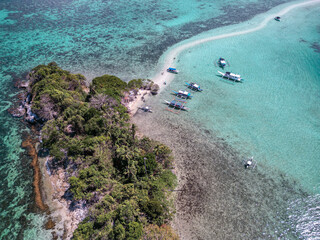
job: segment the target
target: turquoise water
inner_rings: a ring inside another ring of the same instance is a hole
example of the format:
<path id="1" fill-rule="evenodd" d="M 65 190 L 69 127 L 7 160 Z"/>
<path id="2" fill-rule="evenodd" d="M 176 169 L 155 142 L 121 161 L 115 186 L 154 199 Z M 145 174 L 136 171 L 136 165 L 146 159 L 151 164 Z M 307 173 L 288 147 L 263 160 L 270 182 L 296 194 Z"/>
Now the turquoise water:
<path id="1" fill-rule="evenodd" d="M 260 0 L 226 1 L 195 0 L 183 1 L 101 1 L 76 0 L 72 1 L 59 0 L 51 1 L 5 0 L 0 2 L 0 84 L 2 91 L 0 98 L 0 151 L 1 159 L 0 212 L 1 218 L 0 239 L 51 239 L 51 233 L 43 227 L 47 217 L 36 209 L 32 189 L 32 172 L 29 159 L 21 148 L 21 135 L 27 130 L 19 120 L 13 120 L 6 112 L 14 100 L 17 89 L 12 88 L 14 80 L 21 77 L 34 66 L 55 61 L 64 69 L 84 74 L 88 79 L 107 73 L 116 75 L 125 80 L 142 77 L 151 77 L 161 55 L 172 45 L 203 32 L 219 27 L 245 21 L 260 13 L 286 1 L 264 1 Z M 297 143 L 291 137 L 284 153 L 280 148 L 271 159 L 269 154 L 278 146 L 275 142 L 266 144 L 265 140 L 273 134 L 269 130 L 278 124 L 269 117 L 275 112 L 265 114 L 264 124 L 260 123 L 261 109 L 266 105 L 252 106 L 257 93 L 273 92 L 270 97 L 264 95 L 264 100 L 270 101 L 270 108 L 279 97 L 284 111 L 291 107 L 290 116 L 300 113 L 291 124 L 295 126 L 302 123 L 301 119 L 309 119 L 318 130 L 316 116 L 306 115 L 302 102 L 296 101 L 297 108 L 286 104 L 287 92 L 275 85 L 272 76 L 264 71 L 259 79 L 255 79 L 258 69 L 276 67 L 266 63 L 260 64 L 262 52 L 258 55 L 241 51 L 238 44 L 250 46 L 259 45 L 255 41 L 249 42 L 248 35 L 209 44 L 205 47 L 207 55 L 203 55 L 203 47 L 191 49 L 192 59 L 188 58 L 188 54 L 181 56 L 179 66 L 184 72 L 183 79 L 177 78 L 171 87 L 179 86 L 182 80 L 196 80 L 211 86 L 210 95 L 203 94 L 198 100 L 212 101 L 213 107 L 205 113 L 196 101 L 191 102 L 190 107 L 195 110 L 186 116 L 204 128 L 211 130 L 245 155 L 255 155 L 259 160 L 259 166 L 271 167 L 275 161 L 279 170 L 289 169 L 285 172 L 291 176 L 301 162 L 301 154 L 312 161 L 317 157 L 317 142 L 311 143 L 310 139 L 318 141 L 318 132 L 309 128 L 308 136 L 300 126 L 297 135 L 309 140 L 304 142 L 289 155 L 290 146 Z M 295 60 L 297 65 L 304 64 L 312 73 L 314 65 L 319 63 L 319 54 L 315 52 L 319 39 L 313 35 L 316 21 L 319 17 L 313 11 L 313 16 L 307 19 L 308 24 L 295 33 L 305 32 L 299 53 L 292 53 L 292 57 L 299 57 L 303 50 L 308 61 Z M 232 86 L 219 81 L 213 73 L 217 70 L 213 65 L 213 60 L 221 55 L 226 57 L 231 64 L 231 69 L 243 74 L 247 80 L 245 84 Z M 299 168 L 296 179 L 311 192 L 319 182 L 315 176 L 318 165 Z M 305 87 L 300 80 L 294 83 L 300 88 L 294 87 L 285 74 L 282 79 L 289 82 L 281 87 L 296 90 L 300 99 L 302 93 L 298 90 Z M 303 101 L 313 101 L 318 84 L 308 77 L 310 99 L 301 97 Z M 272 43 L 278 37 L 265 35 L 264 43 L 269 47 L 265 51 L 270 53 Z M 282 33 L 284 38 L 294 38 L 285 21 L 275 26 L 287 26 Z M 282 61 L 293 62 L 282 58 L 276 58 L 280 62 L 275 72 L 287 67 Z M 277 141 L 283 141 L 285 134 L 292 136 L 289 125 L 285 126 L 286 131 Z M 282 159 L 286 153 L 296 163 L 292 164 Z M 319 113 L 318 108 L 315 106 L 307 108 L 309 112 Z M 255 134 L 254 128 L 262 131 L 258 134 L 268 137 L 262 139 Z M 306 154 L 305 146 L 315 149 Z M 300 177 L 308 171 L 312 174 L 306 174 L 305 182 Z M 287 52 L 274 44 L 275 50 Z M 295 207 L 292 216 L 299 216 Z M 297 203 L 300 209 L 305 209 L 305 205 Z M 278 122 L 280 128 L 286 118 Z M 269 127 L 265 123 L 270 121 L 273 125 Z M 247 99 L 243 97 L 244 93 L 251 97 Z M 273 85 L 266 84 L 267 78 Z M 285 43 L 281 41 L 281 45 L 288 47 Z M 304 15 L 298 12 L 301 16 L 297 20 L 301 19 Z M 291 39 L 295 48 L 295 39 Z"/>
<path id="2" fill-rule="evenodd" d="M 319 30 L 320 10 L 319 5 L 312 9 L 308 7 L 293 11 L 287 14 L 281 22 L 272 21 L 263 29 L 256 32 L 215 41 L 195 47 L 187 51 L 180 56 L 178 66 L 183 72 L 183 76 L 177 78 L 172 87 L 178 86 L 183 81 L 197 81 L 208 91 L 198 96 L 188 105 L 192 110 L 188 116 L 202 123 L 206 128 L 211 129 L 219 136 L 225 139 L 233 147 L 248 156 L 254 155 L 260 163 L 284 172 L 297 180 L 308 190 L 320 194 L 319 162 L 320 156 L 320 127 L 319 123 L 320 111 L 319 99 L 320 87 L 320 59 L 319 48 L 320 34 Z M 245 80 L 243 84 L 235 84 L 227 80 L 222 80 L 216 75 L 219 68 L 214 66 L 214 61 L 221 56 L 225 57 L 231 65 L 225 69 L 236 73 L 240 73 Z M 207 104 L 198 104 L 203 102 Z"/>
<path id="3" fill-rule="evenodd" d="M 183 224 L 194 227 L 190 234 L 205 239 L 213 236 L 217 239 L 260 239 L 319 239 L 320 235 L 319 221 L 320 171 L 320 127 L 319 123 L 320 111 L 319 99 L 320 95 L 320 4 L 309 7 L 304 7 L 294 10 L 283 16 L 281 22 L 271 21 L 261 30 L 243 35 L 213 41 L 187 49 L 177 57 L 175 65 L 180 71 L 174 80 L 160 96 L 149 101 L 156 113 L 153 117 L 139 113 L 135 118 L 141 129 L 146 128 L 156 138 L 161 138 L 174 148 L 177 154 L 183 159 L 185 154 L 196 159 L 191 166 L 182 167 L 189 175 L 189 181 L 199 187 L 201 194 L 196 202 L 203 205 L 207 212 L 198 211 L 195 203 L 191 208 L 192 217 L 183 219 Z M 195 93 L 194 98 L 186 103 L 191 111 L 177 115 L 164 111 L 165 107 L 160 103 L 164 99 L 172 99 L 171 90 L 183 89 L 185 81 L 199 83 L 204 90 L 202 93 Z M 239 25 L 210 31 L 185 42 L 189 42 L 209 36 L 255 28 L 271 12 Z M 234 83 L 217 77 L 217 72 L 222 70 L 213 64 L 220 57 L 226 58 L 230 65 L 224 69 L 243 75 L 244 83 Z M 253 155 L 258 162 L 255 174 L 244 171 L 241 160 Z M 178 198 L 178 212 L 183 212 L 187 202 L 191 202 L 195 199 L 181 194 Z M 220 233 L 215 232 L 216 226 L 210 221 L 221 221 L 220 211 L 228 214 L 229 218 L 220 226 Z M 157 129 L 163 127 L 171 130 L 163 138 Z M 256 201 L 256 205 L 251 206 L 253 213 L 247 212 L 246 205 Z M 183 145 L 194 148 L 197 153 L 189 152 Z M 216 183 L 217 179 L 222 182 L 230 182 L 228 186 Z M 252 229 L 246 225 L 246 221 L 256 228 Z M 154 126 L 144 126 L 150 121 Z M 153 119 L 163 123 L 154 124 Z M 181 186 L 188 186 L 188 181 Z M 176 139 L 171 142 L 168 138 Z M 243 220 L 238 224 L 237 219 Z M 188 141 L 183 138 L 192 139 Z"/>

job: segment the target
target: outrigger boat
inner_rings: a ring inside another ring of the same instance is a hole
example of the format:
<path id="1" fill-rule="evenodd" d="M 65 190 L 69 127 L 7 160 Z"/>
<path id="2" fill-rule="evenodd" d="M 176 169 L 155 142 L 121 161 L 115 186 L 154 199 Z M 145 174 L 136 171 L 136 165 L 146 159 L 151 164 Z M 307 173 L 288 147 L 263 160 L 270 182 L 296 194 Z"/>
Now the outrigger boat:
<path id="1" fill-rule="evenodd" d="M 218 65 L 222 68 L 224 68 L 226 65 L 227 64 L 225 59 L 220 57 L 218 61 Z"/>
<path id="2" fill-rule="evenodd" d="M 280 21 L 281 18 L 278 16 L 274 18 L 274 20 L 279 21 Z"/>
<path id="3" fill-rule="evenodd" d="M 167 72 L 173 73 L 177 74 L 178 72 L 179 71 L 175 68 L 172 68 L 170 66 L 167 70 Z"/>
<path id="4" fill-rule="evenodd" d="M 168 104 L 169 107 L 171 107 L 182 110 L 189 110 L 188 108 L 183 105 L 186 103 L 186 102 L 174 99 L 175 100 L 173 100 L 170 102 L 165 100 L 165 103 Z"/>
<path id="5" fill-rule="evenodd" d="M 178 92 L 174 91 L 173 92 L 176 96 L 187 99 L 190 98 L 192 98 L 191 93 L 187 92 L 188 91 L 179 90 Z"/>
<path id="6" fill-rule="evenodd" d="M 192 82 L 193 83 L 187 83 L 186 81 L 186 84 L 188 87 L 189 88 L 196 91 L 202 91 L 204 90 L 199 87 L 201 86 L 197 84 Z"/>
<path id="7" fill-rule="evenodd" d="M 240 75 L 229 72 L 223 73 L 219 71 L 217 72 L 220 73 L 224 79 L 225 78 L 230 79 L 237 82 L 242 82 L 243 80 Z"/>
<path id="8" fill-rule="evenodd" d="M 252 169 L 256 167 L 257 163 L 253 158 L 252 156 L 251 158 L 245 159 L 243 162 L 245 168 L 247 169 L 252 168 Z"/>

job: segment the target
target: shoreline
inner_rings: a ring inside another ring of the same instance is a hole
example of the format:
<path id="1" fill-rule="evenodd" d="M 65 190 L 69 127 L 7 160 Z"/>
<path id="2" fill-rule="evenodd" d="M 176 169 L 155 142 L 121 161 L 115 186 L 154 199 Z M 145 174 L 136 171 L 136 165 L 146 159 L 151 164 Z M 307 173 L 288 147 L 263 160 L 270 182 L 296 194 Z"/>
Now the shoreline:
<path id="1" fill-rule="evenodd" d="M 46 227 L 52 231 L 53 238 L 71 239 L 75 230 L 78 226 L 79 223 L 83 220 L 87 213 L 87 209 L 85 208 L 85 204 L 81 203 L 78 205 L 72 206 L 72 200 L 66 196 L 66 192 L 70 185 L 67 180 L 67 172 L 63 169 L 59 168 L 55 169 L 50 168 L 48 162 L 53 159 L 49 156 L 44 156 L 42 157 L 38 156 L 38 162 L 42 178 L 41 179 L 42 197 L 44 202 L 48 207 L 49 212 Z"/>
<path id="2" fill-rule="evenodd" d="M 187 41 L 185 44 L 179 45 L 168 50 L 167 53 L 164 53 L 165 59 L 158 65 L 157 69 L 160 69 L 151 80 L 160 87 L 158 93 L 159 94 L 170 82 L 174 80 L 176 74 L 171 73 L 167 72 L 167 68 L 172 67 L 178 57 L 183 51 L 201 44 L 221 39 L 242 35 L 250 33 L 255 32 L 264 28 L 268 23 L 274 19 L 274 16 L 280 15 L 284 15 L 293 10 L 297 8 L 319 3 L 320 3 L 320 0 L 312 0 L 307 2 L 302 2 L 287 6 L 276 13 L 269 14 L 255 27 L 231 33 L 220 34 L 215 36 L 206 37 L 188 42 L 191 40 L 184 40 L 183 42 Z M 130 116 L 134 115 L 142 105 L 144 105 L 146 100 L 151 96 L 150 91 L 146 90 L 143 90 L 144 102 L 141 97 L 139 97 L 125 106 L 130 110 Z M 268 12 L 272 10 L 271 8 Z"/>
<path id="3" fill-rule="evenodd" d="M 189 42 L 191 40 L 185 40 L 187 42 L 183 44 L 168 50 L 165 54 L 165 58 L 162 63 L 157 65 L 161 65 L 156 68 L 160 69 L 151 80 L 156 84 L 158 84 L 160 88 L 158 92 L 159 93 L 174 79 L 176 74 L 170 73 L 165 70 L 170 67 L 174 67 L 174 64 L 177 58 L 183 51 L 201 44 L 221 39 L 242 35 L 250 33 L 255 32 L 264 28 L 268 23 L 274 19 L 274 16 L 280 15 L 282 16 L 293 10 L 297 8 L 319 3 L 320 3 L 320 0 L 312 0 L 307 2 L 302 2 L 291 5 L 288 6 L 276 13 L 272 13 L 272 15 L 268 15 L 264 18 L 262 22 L 258 23 L 258 26 L 244 30 L 237 31 L 237 32 L 222 34 L 215 36 L 206 37 Z M 132 104 L 131 111 L 135 113 L 142 104 L 143 106 L 143 101 L 136 100 L 138 101 Z M 272 10 L 271 8 L 268 12 Z"/>
<path id="4" fill-rule="evenodd" d="M 26 122 L 30 123 L 29 127 L 36 136 L 29 137 L 21 146 L 29 149 L 28 153 L 33 159 L 35 200 L 40 210 L 45 211 L 46 216 L 44 225 L 49 234 L 52 234 L 53 239 L 70 239 L 84 235 L 84 233 L 76 230 L 86 216 L 90 216 L 92 223 L 92 235 L 104 230 L 99 228 L 94 228 L 94 224 L 101 224 L 98 208 L 95 215 L 88 215 L 90 208 L 90 213 L 100 206 L 98 202 L 103 198 L 108 197 L 112 198 L 109 191 L 115 185 L 127 188 L 129 183 L 113 181 L 114 175 L 106 171 L 113 171 L 128 177 L 119 164 L 107 165 L 116 158 L 111 154 L 106 157 L 99 155 L 102 148 L 106 143 L 104 137 L 99 138 L 99 145 L 95 142 L 95 148 L 88 153 L 80 149 L 72 149 L 69 144 L 61 145 L 61 140 L 69 139 L 70 143 L 75 139 L 80 142 L 87 137 L 96 140 L 91 134 L 93 130 L 89 128 L 80 128 L 74 123 L 72 118 L 61 127 L 57 125 L 52 130 L 50 123 L 56 124 L 54 116 L 62 116 L 64 109 L 54 115 L 48 115 L 52 112 L 50 94 L 47 101 L 43 101 L 43 92 L 33 92 L 35 85 L 52 77 L 52 72 L 59 71 L 62 79 L 66 81 L 63 90 L 68 93 L 73 75 L 61 69 L 54 62 L 47 65 L 40 65 L 31 70 L 27 78 L 30 82 L 21 82 L 18 87 L 25 88 L 25 97 L 17 111 L 13 110 L 9 112 L 16 117 L 23 117 Z M 126 95 L 127 93 L 123 87 L 128 85 L 116 76 L 105 75 L 93 82 L 93 87 L 100 86 L 98 81 L 102 81 L 102 94 L 96 93 L 86 102 L 89 93 L 88 89 L 83 89 L 85 79 L 81 75 L 77 75 L 80 79 L 77 88 L 82 97 L 81 99 L 73 98 L 74 103 L 82 104 L 84 112 L 79 113 L 84 115 L 93 110 L 95 115 L 88 119 L 83 118 L 82 125 L 89 126 L 89 120 L 109 121 L 108 126 L 121 123 L 123 132 L 120 136 L 113 133 L 114 142 L 110 141 L 108 147 L 113 146 L 113 149 L 120 149 L 116 139 L 123 137 L 129 141 L 122 144 L 129 147 L 140 142 L 141 156 L 149 156 L 144 158 L 144 171 L 137 172 L 130 181 L 142 183 L 150 181 L 148 177 L 138 180 L 138 177 L 152 174 L 156 183 L 160 185 L 164 184 L 165 191 L 169 186 L 175 185 L 175 175 L 170 171 L 171 153 L 170 149 L 158 142 L 146 142 L 135 137 L 134 126 L 129 127 L 128 109 L 121 105 L 120 99 L 112 98 L 107 99 L 107 93 L 109 80 L 117 81 L 120 86 L 113 92 L 118 93 L 122 89 Z M 148 221 L 138 219 L 133 223 L 139 226 L 139 235 L 152 235 L 153 228 L 175 235 L 170 226 L 161 226 L 171 219 L 170 201 L 162 200 L 171 194 L 162 193 L 160 198 L 155 194 L 159 192 L 150 187 L 147 192 L 137 192 L 137 197 L 145 196 L 147 206 L 164 204 L 163 210 L 155 215 L 151 215 L 148 207 L 139 211 L 141 216 L 150 217 Z M 139 90 L 137 95 L 130 95 L 130 98 L 124 96 L 121 100 L 132 107 L 144 99 L 147 94 L 157 94 L 158 86 L 152 87 L 152 81 L 146 90 Z M 81 176 L 83 171 L 91 171 L 96 166 L 100 166 L 101 170 L 92 172 L 86 179 Z M 108 132 L 113 134 L 105 123 L 104 128 L 95 134 L 103 136 Z M 47 79 L 37 73 L 44 69 L 50 69 Z M 91 162 L 81 165 L 80 159 L 87 159 L 88 155 L 97 157 L 98 161 L 94 157 L 90 158 Z M 110 235 L 115 227 L 109 220 L 101 223 L 111 228 Z M 100 181 L 109 182 L 107 186 L 96 181 L 96 176 L 101 177 Z M 123 205 L 117 201 L 116 209 L 122 209 Z M 162 222 L 160 228 L 154 225 L 158 221 Z M 121 223 L 125 226 L 132 224 L 131 221 Z M 137 162 L 137 168 L 141 170 L 141 162 Z M 130 236 L 131 230 L 127 228 L 126 235 Z M 147 195 L 149 191 L 153 194 L 150 199 Z M 112 117 L 106 109 L 112 109 Z M 135 203 L 136 199 L 133 195 L 131 201 Z M 42 130 L 35 132 L 35 126 Z M 55 130 L 59 131 L 59 138 L 56 134 Z M 118 219 L 118 214 L 111 217 Z M 70 112 L 76 108 L 69 107 Z M 54 153 L 54 147 L 59 149 Z M 124 196 L 120 201 L 126 201 Z M 93 181 L 90 185 L 86 181 Z M 110 170 L 103 171 L 104 167 Z M 168 179 L 162 180 L 165 175 Z M 38 96 L 41 100 L 37 103 Z M 80 191 L 79 186 L 84 186 Z M 52 136 L 53 142 L 49 142 Z M 31 108 L 37 106 L 36 110 Z M 76 160 L 71 158 L 77 156 Z M 68 76 L 64 77 L 63 72 Z M 103 102 L 102 106 L 98 105 Z"/>
<path id="5" fill-rule="evenodd" d="M 35 186 L 36 182 L 43 184 L 53 183 L 52 176 L 50 176 L 47 170 L 46 158 L 34 157 L 34 152 L 37 152 L 34 146 L 31 147 L 29 142 L 24 143 L 23 148 L 29 148 L 29 155 L 33 158 L 32 165 L 35 172 L 33 185 L 34 185 L 36 197 L 36 203 L 39 208 L 44 211 L 49 205 L 50 212 L 49 217 L 56 218 L 58 216 L 53 214 L 56 212 L 60 218 L 61 214 L 69 211 L 67 200 L 63 203 L 59 200 L 61 209 L 58 207 L 59 203 L 54 203 L 54 197 L 50 195 L 51 191 L 48 189 L 44 203 L 39 201 L 40 190 L 45 191 L 43 187 L 40 189 Z M 174 63 L 179 54 L 189 48 L 208 42 L 216 40 L 245 34 L 257 31 L 265 27 L 268 22 L 273 19 L 273 17 L 269 17 L 258 26 L 254 28 L 247 30 L 229 34 L 225 34 L 207 38 L 188 43 L 173 49 L 166 58 L 161 72 L 152 79 L 154 83 L 160 86 L 159 93 L 165 88 L 164 81 L 168 84 L 174 79 L 175 75 L 176 74 L 168 73 L 165 69 Z M 141 95 L 127 105 L 131 112 L 132 117 L 144 103 L 142 96 L 146 99 L 151 95 L 149 90 L 143 90 Z M 65 218 L 68 218 L 69 229 L 70 233 L 63 233 L 63 236 L 72 237 L 73 229 L 77 224 L 72 216 L 65 216 L 64 221 L 61 220 L 60 225 L 55 221 L 56 225 L 52 227 L 58 229 L 61 233 L 61 227 L 66 228 Z M 320 3 L 319 0 L 306 2 L 297 4 L 288 7 L 279 12 L 279 15 L 284 14 L 298 7 L 309 5 L 309 4 Z M 56 180 L 56 186 L 50 186 L 53 188 L 60 186 L 63 178 L 58 173 L 58 180 Z M 183 174 L 180 174 L 180 169 L 177 169 L 176 174 L 179 180 Z M 62 186 L 66 190 L 69 186 Z M 41 179 L 40 172 L 43 177 Z M 50 205 L 47 203 L 50 202 Z"/>
<path id="6" fill-rule="evenodd" d="M 160 93 L 165 87 L 164 82 L 168 84 L 174 79 L 175 75 L 167 72 L 165 69 L 169 67 L 175 67 L 173 65 L 178 57 L 183 51 L 201 44 L 220 39 L 227 38 L 250 33 L 258 31 L 262 29 L 277 15 L 284 15 L 293 10 L 298 8 L 320 3 L 320 0 L 314 0 L 306 2 L 302 2 L 287 6 L 276 13 L 267 15 L 265 19 L 256 26 L 252 28 L 232 33 L 221 34 L 217 36 L 208 37 L 187 43 L 169 50 L 161 65 L 162 70 L 158 72 L 152 80 L 160 86 Z M 183 214 L 179 213 L 179 207 L 177 207 L 177 212 L 173 224 L 174 227 L 180 236 L 184 236 L 184 239 L 194 239 L 191 237 L 194 232 L 192 228 L 192 217 L 187 217 L 185 209 Z M 190 171 L 190 166 L 187 167 L 185 162 L 182 157 L 182 153 L 178 151 L 181 159 L 177 159 L 176 170 L 176 174 L 178 178 L 178 185 L 176 189 L 183 189 L 188 181 L 186 178 L 190 178 L 188 171 Z M 135 124 L 140 123 L 139 127 L 145 135 L 164 142 L 167 134 L 162 134 L 156 124 L 152 128 L 144 126 L 139 115 L 134 120 Z M 172 143 L 168 145 L 172 148 L 177 145 Z M 295 194 L 303 196 L 305 193 L 301 192 Z M 183 193 L 177 192 L 178 197 Z M 178 137 L 175 142 L 181 140 Z M 188 199 L 185 195 L 184 200 Z M 147 118 L 149 122 L 151 118 Z M 157 129 L 157 133 L 153 132 Z M 179 203 L 180 207 L 181 210 L 181 203 Z M 193 216 L 198 218 L 199 216 Z M 196 235 L 192 236 L 196 238 Z M 190 163 L 186 164 L 190 165 Z"/>
<path id="7" fill-rule="evenodd" d="M 41 185 L 41 183 L 43 180 L 41 176 L 41 168 L 39 165 L 39 160 L 38 156 L 37 143 L 34 143 L 34 140 L 30 137 L 32 136 L 28 136 L 27 139 L 26 139 L 22 142 L 21 147 L 26 149 L 28 152 L 28 156 L 32 157 L 32 161 L 30 165 L 32 166 L 34 172 L 33 177 L 33 184 L 35 196 L 35 201 L 36 205 L 40 210 L 46 212 L 44 211 L 48 210 L 48 206 L 42 198 L 44 189 Z"/>

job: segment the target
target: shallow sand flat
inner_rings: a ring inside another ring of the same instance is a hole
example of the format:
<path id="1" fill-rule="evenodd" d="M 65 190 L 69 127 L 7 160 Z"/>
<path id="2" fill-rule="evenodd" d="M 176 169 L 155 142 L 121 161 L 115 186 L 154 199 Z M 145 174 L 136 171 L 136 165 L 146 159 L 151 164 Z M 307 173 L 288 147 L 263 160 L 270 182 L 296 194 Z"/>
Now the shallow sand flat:
<path id="1" fill-rule="evenodd" d="M 154 107 L 154 114 L 138 113 L 133 117 L 133 122 L 138 125 L 140 131 L 144 134 L 167 144 L 173 149 L 176 160 L 176 170 L 179 181 L 176 204 L 177 212 L 174 224 L 182 239 L 272 239 L 281 238 L 296 239 L 302 236 L 296 230 L 296 225 L 290 222 L 290 217 L 287 211 L 290 202 L 305 198 L 307 195 L 294 180 L 277 171 L 272 172 L 264 171 L 266 167 L 262 164 L 254 171 L 245 171 L 241 163 L 242 158 L 235 150 L 222 139 L 217 138 L 213 132 L 206 130 L 204 126 L 199 123 L 188 120 L 188 112 L 177 115 L 164 111 L 165 106 L 159 103 L 168 97 L 168 92 L 153 99 L 149 99 L 148 104 Z M 249 26 L 248 29 L 201 39 L 174 47 L 164 56 L 162 70 L 152 79 L 161 86 L 161 82 L 173 80 L 175 75 L 164 72 L 168 65 L 172 67 L 181 52 L 202 43 L 219 39 L 252 33 L 261 29 L 278 14 L 282 16 L 296 8 L 320 3 L 320 1 L 302 2 L 288 6 L 283 9 L 268 15 L 259 22 Z"/>
<path id="2" fill-rule="evenodd" d="M 132 120 L 138 126 L 140 133 L 165 143 L 172 149 L 175 157 L 177 174 L 179 181 L 176 194 L 176 204 L 177 212 L 174 225 L 182 239 L 244 239 L 273 238 L 279 236 L 275 231 L 284 232 L 287 227 L 285 223 L 281 226 L 277 226 L 278 221 L 284 221 L 288 217 L 285 212 L 287 201 L 304 195 L 301 191 L 296 190 L 293 183 L 280 177 L 281 183 L 277 182 L 259 171 L 246 171 L 241 164 L 241 160 L 237 154 L 232 148 L 223 143 L 223 140 L 215 138 L 212 132 L 191 129 L 187 126 L 198 127 L 196 123 L 186 121 L 174 114 L 166 114 L 160 115 L 145 113 L 137 113 Z M 160 111 L 163 106 L 154 108 L 155 112 Z M 291 230 L 287 236 L 293 236 Z"/>

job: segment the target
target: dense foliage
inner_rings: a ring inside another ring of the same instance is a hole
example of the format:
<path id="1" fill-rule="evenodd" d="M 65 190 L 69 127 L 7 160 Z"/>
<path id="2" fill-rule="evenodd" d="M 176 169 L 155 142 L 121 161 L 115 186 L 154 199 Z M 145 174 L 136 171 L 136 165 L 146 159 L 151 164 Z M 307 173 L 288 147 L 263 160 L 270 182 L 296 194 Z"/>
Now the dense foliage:
<path id="1" fill-rule="evenodd" d="M 114 76 L 106 75 L 93 79 L 89 92 L 85 90 L 84 76 L 71 74 L 61 69 L 56 64 L 52 63 L 46 66 L 42 65 L 35 68 L 30 74 L 32 80 L 31 89 L 34 110 L 46 121 L 42 131 L 43 147 L 49 149 L 57 164 L 66 168 L 72 175 L 69 179 L 70 187 L 74 200 L 85 200 L 89 207 L 89 214 L 74 233 L 74 239 L 178 239 L 172 230 L 166 223 L 171 219 L 173 212 L 172 203 L 170 199 L 170 190 L 175 188 L 176 178 L 170 169 L 172 165 L 171 149 L 162 144 L 146 138 L 138 139 L 136 135 L 136 127 L 128 122 L 129 116 L 125 107 L 119 103 L 124 91 L 137 86 L 142 87 L 143 81 L 139 80 L 132 81 L 129 86 L 120 79 Z"/>

